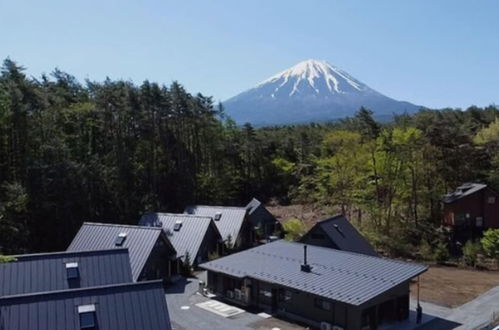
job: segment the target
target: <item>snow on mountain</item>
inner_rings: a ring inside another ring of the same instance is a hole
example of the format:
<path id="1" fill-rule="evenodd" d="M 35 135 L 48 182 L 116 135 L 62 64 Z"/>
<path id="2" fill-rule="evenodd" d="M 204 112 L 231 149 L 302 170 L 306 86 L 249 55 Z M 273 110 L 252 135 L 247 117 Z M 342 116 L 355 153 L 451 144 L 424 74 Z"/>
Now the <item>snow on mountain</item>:
<path id="1" fill-rule="evenodd" d="M 238 123 L 250 122 L 255 125 L 280 125 L 284 124 L 327 121 L 351 116 L 362 106 L 373 110 L 377 117 L 386 117 L 398 113 L 417 111 L 420 107 L 407 102 L 397 101 L 381 94 L 354 78 L 344 71 L 323 61 L 313 60 L 306 60 L 263 81 L 253 88 L 227 100 L 223 103 L 228 114 Z"/>

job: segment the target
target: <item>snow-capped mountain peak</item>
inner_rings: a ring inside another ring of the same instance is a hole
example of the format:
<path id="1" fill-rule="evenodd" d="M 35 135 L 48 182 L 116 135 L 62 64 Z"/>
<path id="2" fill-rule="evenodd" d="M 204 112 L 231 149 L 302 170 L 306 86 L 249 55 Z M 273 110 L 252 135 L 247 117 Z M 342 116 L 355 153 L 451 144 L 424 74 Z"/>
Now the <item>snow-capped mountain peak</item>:
<path id="1" fill-rule="evenodd" d="M 279 84 L 274 91 L 274 98 L 276 92 L 288 83 L 292 83 L 292 88 L 288 95 L 291 96 L 300 91 L 299 85 L 307 81 L 309 86 L 318 94 L 322 92 L 316 85 L 324 83 L 330 93 L 343 93 L 347 91 L 342 90 L 341 85 L 344 84 L 351 88 L 353 88 L 359 91 L 366 89 L 366 86 L 356 80 L 347 73 L 324 61 L 310 59 L 298 63 L 292 67 L 281 72 L 273 76 L 258 84 L 260 86 L 265 84 L 279 82 Z"/>
<path id="2" fill-rule="evenodd" d="M 280 125 L 290 123 L 321 122 L 351 116 L 361 107 L 365 107 L 374 111 L 375 115 L 386 118 L 396 113 L 410 112 L 417 111 L 420 107 L 413 104 L 392 99 L 376 91 L 354 78 L 344 71 L 324 61 L 310 59 L 301 62 L 265 80 L 254 87 L 231 98 L 224 102 L 226 112 L 238 123 L 249 122 L 256 125 Z"/>

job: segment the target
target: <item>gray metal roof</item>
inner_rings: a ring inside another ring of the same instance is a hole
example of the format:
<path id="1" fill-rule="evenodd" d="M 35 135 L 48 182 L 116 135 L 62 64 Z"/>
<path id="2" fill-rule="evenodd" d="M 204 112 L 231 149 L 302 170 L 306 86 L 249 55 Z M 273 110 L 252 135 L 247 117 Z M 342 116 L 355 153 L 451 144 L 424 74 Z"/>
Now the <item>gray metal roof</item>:
<path id="1" fill-rule="evenodd" d="M 235 242 L 239 236 L 243 224 L 245 220 L 247 211 L 245 207 L 236 207 L 214 206 L 194 205 L 192 206 L 187 206 L 183 213 L 204 216 L 212 217 L 223 239 L 226 240 L 230 234 L 232 238 L 232 242 Z M 215 220 L 215 216 L 219 211 L 222 215 L 220 220 Z"/>
<path id="2" fill-rule="evenodd" d="M 143 226 L 155 226 L 163 228 L 168 238 L 171 242 L 177 252 L 182 258 L 184 260 L 186 252 L 188 252 L 190 256 L 191 262 L 195 260 L 204 239 L 211 225 L 218 234 L 218 230 L 211 217 L 182 214 L 160 213 L 150 213 L 142 216 L 139 224 Z M 179 220 L 182 224 L 179 230 L 175 232 L 174 227 Z"/>
<path id="3" fill-rule="evenodd" d="M 262 205 L 262 204 L 258 199 L 254 198 L 252 198 L 252 199 L 246 206 L 247 212 L 248 210 L 248 215 L 251 215 L 256 209 Z"/>
<path id="4" fill-rule="evenodd" d="M 338 215 L 328 219 L 318 222 L 314 227 L 310 229 L 309 233 L 312 233 L 317 227 L 321 228 L 331 241 L 340 250 L 365 254 L 373 256 L 379 256 L 371 245 L 356 229 L 343 215 Z M 308 233 L 300 240 L 304 243 L 307 243 Z"/>
<path id="5" fill-rule="evenodd" d="M 265 207 L 258 199 L 254 198 L 246 206 L 248 217 L 251 222 L 254 226 L 258 225 L 262 223 L 269 223 L 276 224 L 277 220 Z"/>
<path id="6" fill-rule="evenodd" d="M 105 330 L 170 330 L 171 328 L 167 305 L 161 281 L 132 283 L 77 289 L 4 297 L 0 298 L 0 329 L 17 330 L 80 330 L 78 306 L 94 304 L 98 329 Z"/>
<path id="7" fill-rule="evenodd" d="M 126 233 L 127 237 L 121 247 L 128 248 L 133 280 L 137 281 L 155 244 L 162 235 L 164 239 L 170 246 L 172 250 L 175 251 L 168 239 L 161 228 L 141 226 L 123 225 L 85 222 L 76 235 L 67 250 L 72 251 L 97 250 L 117 248 L 115 241 L 116 237 L 121 233 Z"/>
<path id="8" fill-rule="evenodd" d="M 473 194 L 487 187 L 487 185 L 486 184 L 474 183 L 465 183 L 455 189 L 455 191 L 450 193 L 443 196 L 442 201 L 445 203 L 451 203 L 457 200 Z"/>
<path id="9" fill-rule="evenodd" d="M 61 290 L 78 287 L 86 287 L 131 282 L 132 278 L 128 250 L 123 248 L 110 250 L 71 252 L 46 253 L 15 256 L 16 260 L 5 264 L 0 264 L 0 296 L 48 291 Z M 78 280 L 67 280 L 66 264 L 70 262 L 77 262 L 79 275 Z"/>
<path id="10" fill-rule="evenodd" d="M 303 262 L 303 250 L 304 244 L 280 240 L 237 253 L 212 261 L 200 265 L 201 268 L 239 278 L 249 278 L 277 284 L 294 289 L 353 305 L 360 305 L 366 302 L 399 284 L 403 283 L 427 270 L 427 266 L 332 249 L 314 246 L 308 246 L 308 263 L 313 267 L 310 273 L 301 271 L 300 266 Z"/>

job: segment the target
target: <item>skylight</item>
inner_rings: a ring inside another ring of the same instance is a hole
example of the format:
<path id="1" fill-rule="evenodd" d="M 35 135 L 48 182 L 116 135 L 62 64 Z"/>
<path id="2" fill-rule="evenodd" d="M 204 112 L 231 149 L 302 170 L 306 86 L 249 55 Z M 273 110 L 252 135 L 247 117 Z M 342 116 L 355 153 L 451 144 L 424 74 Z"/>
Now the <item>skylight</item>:
<path id="1" fill-rule="evenodd" d="M 219 221 L 221 219 L 222 215 L 222 213 L 220 212 L 216 212 L 215 217 L 214 215 L 214 220 L 217 221 Z"/>
<path id="2" fill-rule="evenodd" d="M 174 231 L 179 231 L 182 225 L 182 221 L 181 220 L 177 220 L 175 223 L 174 227 Z"/>
<path id="3" fill-rule="evenodd" d="M 67 279 L 75 279 L 79 277 L 78 264 L 77 262 L 69 262 L 65 264 L 66 268 Z"/>
<path id="4" fill-rule="evenodd" d="M 95 329 L 96 325 L 96 320 L 95 307 L 94 303 L 89 305 L 82 305 L 78 306 L 79 319 L 80 323 L 80 329 Z"/>
<path id="5" fill-rule="evenodd" d="M 115 245 L 118 246 L 122 246 L 127 236 L 127 233 L 123 232 L 120 232 L 115 241 Z"/>

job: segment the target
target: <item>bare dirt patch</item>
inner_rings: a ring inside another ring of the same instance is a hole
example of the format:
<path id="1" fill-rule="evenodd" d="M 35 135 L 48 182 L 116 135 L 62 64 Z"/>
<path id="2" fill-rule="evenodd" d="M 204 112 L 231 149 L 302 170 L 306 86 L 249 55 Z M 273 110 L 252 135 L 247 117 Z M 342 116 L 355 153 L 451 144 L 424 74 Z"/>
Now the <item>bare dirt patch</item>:
<path id="1" fill-rule="evenodd" d="M 420 278 L 420 299 L 426 301 L 449 307 L 457 307 L 475 298 L 499 284 L 499 271 L 483 271 L 463 269 L 455 267 L 437 266 L 431 266 Z M 416 283 L 411 284 L 411 293 L 412 297 L 416 298 L 417 290 Z"/>
<path id="2" fill-rule="evenodd" d="M 316 206 L 312 204 L 296 204 L 285 206 L 280 205 L 271 202 L 271 203 L 265 207 L 275 216 L 278 221 L 284 222 L 292 218 L 297 218 L 303 221 L 306 225 L 311 227 L 318 221 L 326 219 L 339 213 L 333 210 L 329 210 L 322 206 Z"/>

